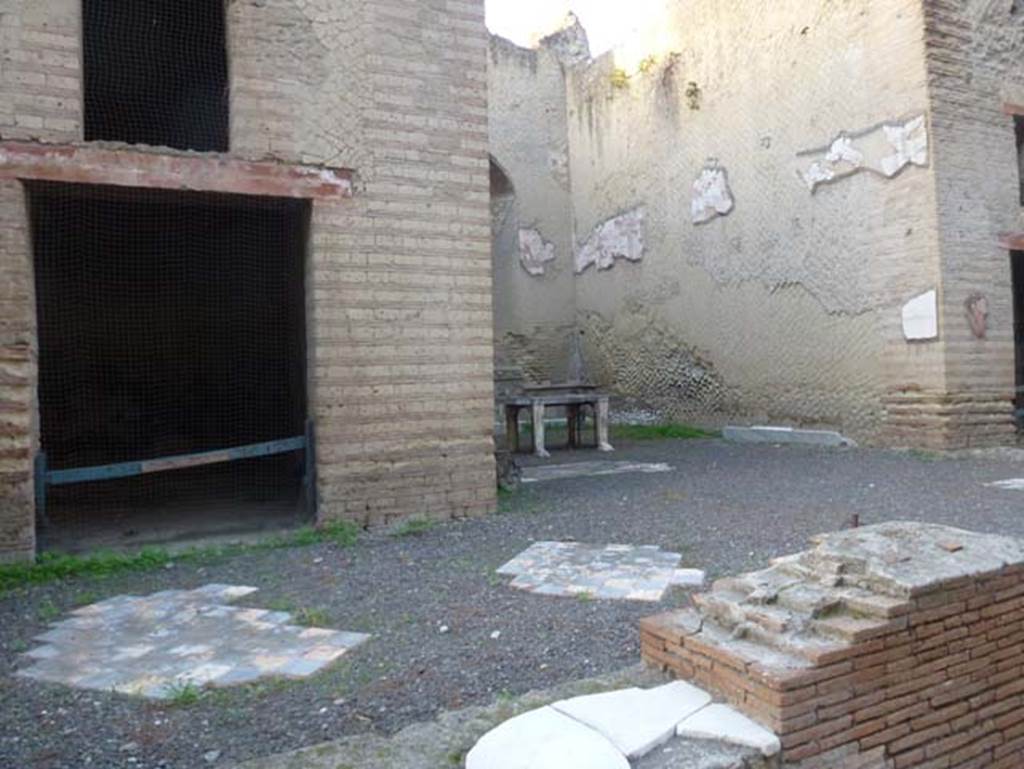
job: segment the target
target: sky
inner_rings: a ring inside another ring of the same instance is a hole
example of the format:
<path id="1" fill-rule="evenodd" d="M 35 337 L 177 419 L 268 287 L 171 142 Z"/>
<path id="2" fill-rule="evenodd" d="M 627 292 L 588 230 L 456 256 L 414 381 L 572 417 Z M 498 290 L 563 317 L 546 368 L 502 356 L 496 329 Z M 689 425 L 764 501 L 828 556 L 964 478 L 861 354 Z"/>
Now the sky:
<path id="1" fill-rule="evenodd" d="M 506 37 L 521 45 L 530 46 L 537 40 L 537 32 L 545 33 L 556 27 L 570 10 L 575 12 L 588 33 L 592 54 L 597 55 L 624 41 L 640 30 L 653 23 L 664 0 L 486 0 L 487 24 L 493 33 Z"/>

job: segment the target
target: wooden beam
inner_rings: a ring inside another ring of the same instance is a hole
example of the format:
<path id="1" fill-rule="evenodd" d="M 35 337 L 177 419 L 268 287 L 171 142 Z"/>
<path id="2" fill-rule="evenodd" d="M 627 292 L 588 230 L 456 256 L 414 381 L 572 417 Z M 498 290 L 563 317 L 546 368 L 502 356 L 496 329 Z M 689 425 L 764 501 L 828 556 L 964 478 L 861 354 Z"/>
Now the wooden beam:
<path id="1" fill-rule="evenodd" d="M 54 145 L 20 142 L 0 142 L 0 179 L 10 179 L 72 183 L 306 199 L 328 199 L 352 197 L 352 174 L 350 170 L 263 161 L 248 161 L 221 155 L 174 154 L 144 151 L 130 147 L 114 149 L 87 145 Z"/>
<path id="2" fill-rule="evenodd" d="M 1020 232 L 1016 233 L 1004 233 L 1000 235 L 1000 245 L 1008 250 L 1019 251 L 1024 251 L 1024 232 Z"/>

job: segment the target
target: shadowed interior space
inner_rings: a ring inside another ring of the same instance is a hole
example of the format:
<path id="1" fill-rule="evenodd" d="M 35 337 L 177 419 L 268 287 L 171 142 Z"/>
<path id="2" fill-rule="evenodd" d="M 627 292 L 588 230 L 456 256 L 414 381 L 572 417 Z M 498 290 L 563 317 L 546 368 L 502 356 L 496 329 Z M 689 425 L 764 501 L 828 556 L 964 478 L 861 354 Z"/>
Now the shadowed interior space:
<path id="1" fill-rule="evenodd" d="M 308 203 L 285 200 L 74 185 L 44 185 L 30 187 L 39 334 L 39 398 L 41 446 L 51 470 L 98 466 L 226 449 L 304 435 L 306 413 L 306 352 L 304 271 L 309 214 Z M 65 551 L 133 545 L 294 525 L 306 516 L 301 490 L 305 464 L 302 451 L 110 480 L 50 486 L 39 532 L 42 546 Z"/>

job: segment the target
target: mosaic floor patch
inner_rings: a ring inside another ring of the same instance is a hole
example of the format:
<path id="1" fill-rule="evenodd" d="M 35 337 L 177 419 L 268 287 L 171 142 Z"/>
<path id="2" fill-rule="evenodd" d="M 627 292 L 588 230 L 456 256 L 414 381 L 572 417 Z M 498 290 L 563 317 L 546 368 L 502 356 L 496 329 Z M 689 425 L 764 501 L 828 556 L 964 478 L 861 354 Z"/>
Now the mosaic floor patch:
<path id="1" fill-rule="evenodd" d="M 530 483 L 579 477 L 592 477 L 636 473 L 648 474 L 670 472 L 673 468 L 665 463 L 643 463 L 623 461 L 616 462 L 608 461 L 587 461 L 570 463 L 558 465 L 546 465 L 527 467 L 523 469 L 522 483 Z"/>
<path id="2" fill-rule="evenodd" d="M 570 542 L 537 542 L 497 570 L 499 574 L 514 576 L 512 587 L 543 595 L 566 596 L 588 595 L 596 599 L 659 601 L 672 584 L 698 586 L 704 583 L 704 572 L 693 569 L 677 569 L 681 554 L 663 551 L 656 546 L 611 545 L 599 546 Z"/>
<path id="3" fill-rule="evenodd" d="M 184 686 L 231 686 L 271 676 L 302 678 L 313 674 L 370 637 L 364 634 L 288 624 L 289 613 L 225 605 L 229 602 L 254 592 L 257 588 L 216 584 L 209 584 L 194 590 L 168 590 L 145 596 L 121 595 L 74 610 L 69 618 L 51 625 L 51 629 L 35 638 L 44 643 L 25 654 L 34 663 L 18 672 L 20 676 L 81 688 L 114 691 L 157 699 L 169 698 Z"/>

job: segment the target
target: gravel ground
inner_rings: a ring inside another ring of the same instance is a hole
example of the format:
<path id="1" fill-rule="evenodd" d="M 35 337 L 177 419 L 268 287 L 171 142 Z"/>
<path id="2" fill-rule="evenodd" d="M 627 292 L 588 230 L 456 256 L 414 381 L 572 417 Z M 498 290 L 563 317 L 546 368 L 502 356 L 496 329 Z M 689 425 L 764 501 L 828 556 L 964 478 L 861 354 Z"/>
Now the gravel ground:
<path id="1" fill-rule="evenodd" d="M 252 553 L 202 567 L 179 565 L 157 571 L 39 586 L 0 596 L 0 769 L 81 769 L 85 767 L 162 767 L 178 769 L 224 765 L 370 730 L 387 734 L 449 710 L 620 669 L 638 660 L 636 619 L 686 601 L 686 593 L 674 588 L 660 605 L 551 598 L 511 590 L 493 570 L 537 539 L 573 539 L 597 543 L 655 544 L 684 554 L 683 566 L 705 568 L 712 577 L 764 566 L 768 558 L 802 549 L 809 534 L 839 528 L 855 512 L 864 524 L 890 519 L 930 520 L 982 531 L 1024 535 L 1024 493 L 986 488 L 985 482 L 1024 476 L 1024 463 L 1006 459 L 947 459 L 880 451 L 734 445 L 710 440 L 622 444 L 613 459 L 669 462 L 672 473 L 573 479 L 530 485 L 502 500 L 502 512 L 486 519 L 446 525 L 402 538 L 368 534 L 351 550 L 329 545 Z M 242 605 L 320 612 L 332 627 L 371 633 L 375 637 L 324 673 L 303 682 L 277 681 L 211 692 L 192 705 L 160 705 L 111 694 L 71 690 L 12 677 L 20 657 L 49 622 L 74 607 L 116 594 L 196 587 L 212 581 L 259 587 Z M 596 459 L 594 452 L 555 453 L 549 463 Z"/>

